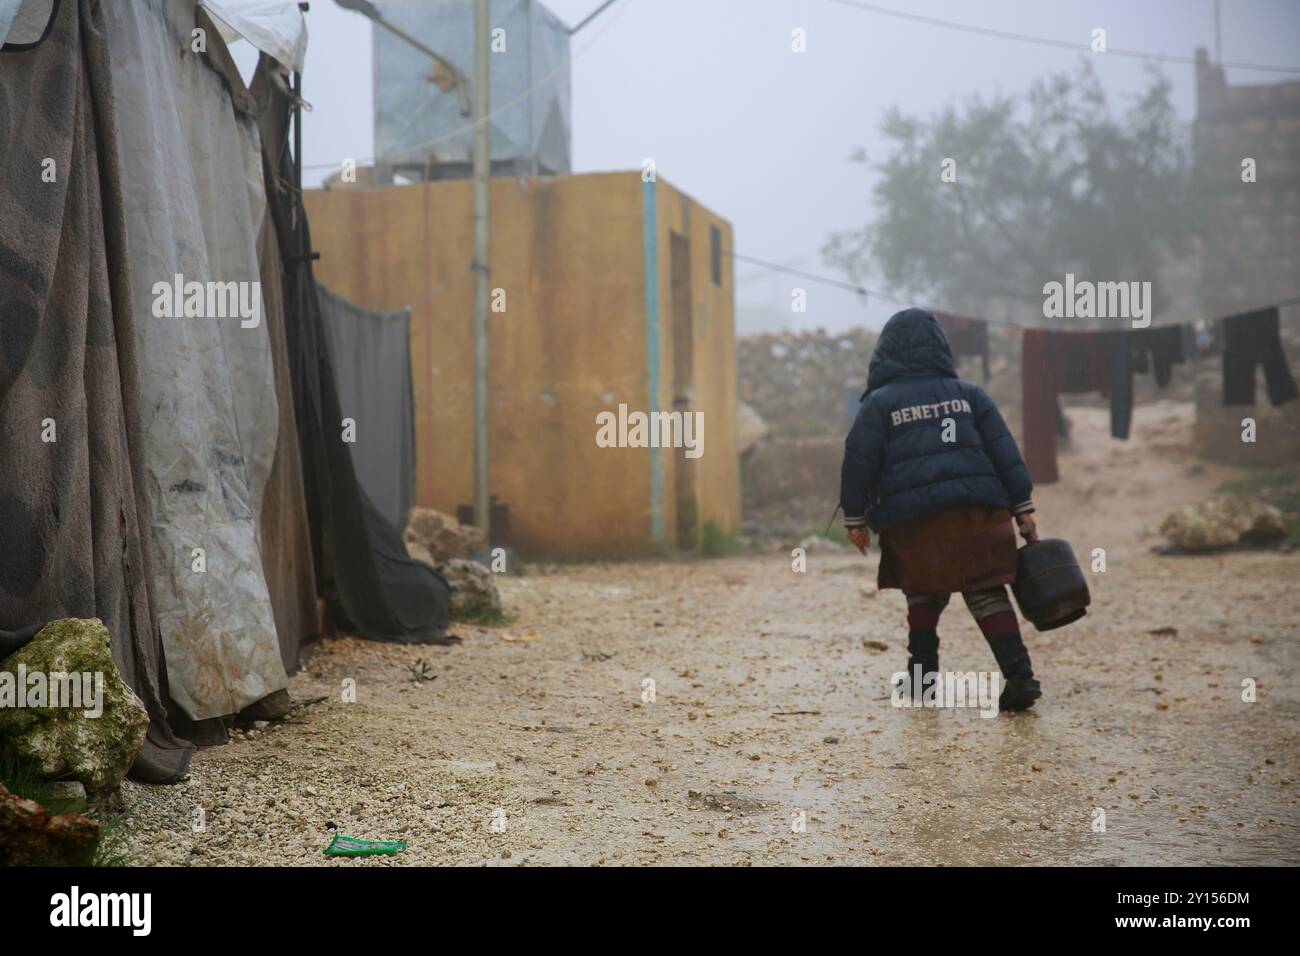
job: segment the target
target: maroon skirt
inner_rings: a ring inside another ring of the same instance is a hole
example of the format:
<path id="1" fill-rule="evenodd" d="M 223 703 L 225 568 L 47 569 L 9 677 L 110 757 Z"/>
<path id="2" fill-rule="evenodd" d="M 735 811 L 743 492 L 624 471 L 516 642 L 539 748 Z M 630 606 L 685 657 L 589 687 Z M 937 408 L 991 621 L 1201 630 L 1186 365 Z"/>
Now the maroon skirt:
<path id="1" fill-rule="evenodd" d="M 882 553 L 878 574 L 879 589 L 898 588 L 907 593 L 950 593 L 978 590 L 1010 583 L 1015 577 L 1017 562 L 1016 531 L 1010 514 L 1007 510 L 978 506 L 969 506 L 944 510 L 919 516 L 880 533 Z"/>

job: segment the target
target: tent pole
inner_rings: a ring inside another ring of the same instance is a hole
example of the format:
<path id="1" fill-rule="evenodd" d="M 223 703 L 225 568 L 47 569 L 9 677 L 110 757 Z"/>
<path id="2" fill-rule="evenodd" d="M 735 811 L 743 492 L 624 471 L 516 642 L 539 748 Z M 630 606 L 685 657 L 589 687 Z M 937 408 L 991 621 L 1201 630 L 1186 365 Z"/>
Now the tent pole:
<path id="1" fill-rule="evenodd" d="M 294 95 L 293 118 L 294 140 L 293 148 L 295 188 L 300 198 L 302 194 L 302 144 L 301 113 L 301 75 L 295 71 L 291 77 L 291 89 Z"/>
<path id="2" fill-rule="evenodd" d="M 292 71 L 290 79 L 290 88 L 293 94 L 293 117 L 294 139 L 293 151 L 294 163 L 295 188 L 300 199 L 302 195 L 302 171 L 301 86 L 301 74 L 297 71 Z M 297 4 L 301 13 L 306 14 L 310 9 L 310 3 L 304 1 Z"/>

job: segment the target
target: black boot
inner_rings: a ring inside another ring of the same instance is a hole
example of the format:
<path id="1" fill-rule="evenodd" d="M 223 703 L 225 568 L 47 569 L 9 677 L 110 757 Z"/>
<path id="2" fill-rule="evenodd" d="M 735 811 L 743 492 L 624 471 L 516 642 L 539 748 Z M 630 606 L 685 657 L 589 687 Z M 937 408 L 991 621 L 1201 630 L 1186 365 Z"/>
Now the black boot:
<path id="1" fill-rule="evenodd" d="M 938 672 L 938 651 L 939 639 L 935 629 L 909 631 L 908 643 L 909 657 L 907 663 L 907 678 L 911 697 L 918 701 L 922 699 L 926 676 Z M 916 680 L 916 668 L 920 665 L 922 680 Z"/>
<path id="2" fill-rule="evenodd" d="M 986 632 L 986 637 L 1004 678 L 1005 684 L 999 698 L 999 709 L 1004 712 L 1027 710 L 1041 695 L 1041 686 L 1034 677 L 1028 652 L 1018 630 L 991 635 Z"/>
<path id="3" fill-rule="evenodd" d="M 998 634 L 986 634 L 986 639 L 1004 678 L 1009 681 L 1015 678 L 1033 678 L 1032 667 L 1027 648 L 1018 632 L 1004 633 Z"/>
<path id="4" fill-rule="evenodd" d="M 1007 680 L 999 698 L 999 710 L 1005 712 L 1026 710 L 1032 707 L 1034 703 L 1041 695 L 1041 688 L 1039 682 L 1031 676 L 1025 677 L 1014 677 Z"/>

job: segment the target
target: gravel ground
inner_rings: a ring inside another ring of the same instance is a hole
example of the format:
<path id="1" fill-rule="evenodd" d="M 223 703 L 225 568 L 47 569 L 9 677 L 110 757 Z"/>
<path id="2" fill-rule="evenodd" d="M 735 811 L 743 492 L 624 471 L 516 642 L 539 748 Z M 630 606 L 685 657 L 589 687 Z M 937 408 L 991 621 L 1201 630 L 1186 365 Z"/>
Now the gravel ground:
<path id="1" fill-rule="evenodd" d="M 1029 864 L 1300 863 L 1297 643 L 1299 554 L 1263 551 L 1176 558 L 1151 554 L 1155 528 L 1168 509 L 1203 496 L 1232 472 L 1195 463 L 1171 436 L 1186 434 L 1187 409 L 1156 404 L 1138 409 L 1131 443 L 1105 440 L 1105 409 L 1079 413 L 1063 482 L 1037 493 L 1043 532 L 1068 537 L 1083 562 L 1096 546 L 1107 551 L 1107 572 L 1089 575 L 1095 603 L 1088 617 L 1062 631 L 1026 634 L 1045 696 L 1034 712 L 984 719 L 973 709 L 910 710 L 891 707 L 889 678 L 905 661 L 904 601 L 874 587 L 875 558 L 831 548 L 810 552 L 806 574 L 792 573 L 788 548 L 728 559 L 540 567 L 501 584 L 516 621 L 506 628 L 461 627 L 456 647 L 399 647 L 343 638 L 316 645 L 289 689 L 304 705 L 287 719 L 198 754 L 188 781 L 172 788 L 125 784 L 126 835 L 137 862 L 210 865 L 619 864 Z M 993 657 L 958 599 L 940 622 L 944 668 L 991 670 Z M 322 856 L 334 827 L 351 837 L 408 840 L 410 849 L 395 857 L 336 861 Z M 1247 677 L 1258 684 L 1255 703 L 1240 699 Z M 355 681 L 355 703 L 343 700 L 347 681 Z M 413 681 L 423 661 L 432 680 Z"/>

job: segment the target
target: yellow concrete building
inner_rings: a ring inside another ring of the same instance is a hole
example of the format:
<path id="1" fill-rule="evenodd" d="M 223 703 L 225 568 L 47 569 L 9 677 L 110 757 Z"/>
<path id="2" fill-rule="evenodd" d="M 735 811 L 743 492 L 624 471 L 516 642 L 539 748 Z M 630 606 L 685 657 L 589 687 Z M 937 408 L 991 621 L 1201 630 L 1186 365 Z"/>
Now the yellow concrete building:
<path id="1" fill-rule="evenodd" d="M 493 310 L 490 316 L 491 494 L 509 508 L 510 541 L 525 555 L 565 558 L 632 556 L 698 548 L 707 531 L 730 536 L 739 528 L 739 479 L 735 439 L 736 380 L 731 226 L 666 182 L 644 182 L 639 172 L 526 179 L 496 178 L 491 184 Z M 411 307 L 419 504 L 453 513 L 473 500 L 472 184 L 459 180 L 380 188 L 315 190 L 306 195 L 320 281 L 362 306 L 388 310 Z M 597 441 L 602 412 L 623 413 L 692 412 L 702 428 L 698 457 L 681 447 L 604 447 Z"/>

